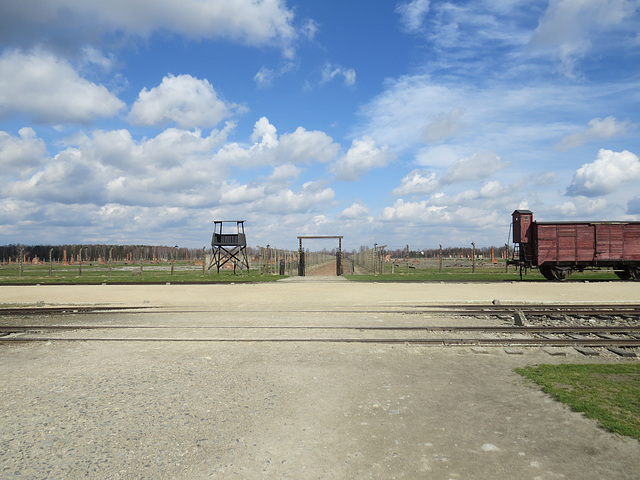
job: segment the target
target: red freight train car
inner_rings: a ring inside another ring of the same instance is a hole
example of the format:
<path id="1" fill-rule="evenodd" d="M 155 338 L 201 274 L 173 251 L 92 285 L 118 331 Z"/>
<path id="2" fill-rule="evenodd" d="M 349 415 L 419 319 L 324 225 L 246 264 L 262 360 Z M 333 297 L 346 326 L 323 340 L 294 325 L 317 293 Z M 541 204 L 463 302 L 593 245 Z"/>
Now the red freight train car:
<path id="1" fill-rule="evenodd" d="M 575 270 L 582 271 L 586 269 L 611 268 L 622 279 L 640 280 L 640 222 L 541 222 L 533 221 L 533 213 L 528 210 L 517 210 L 512 213 L 513 241 L 516 246 L 514 257 L 509 263 L 526 269 L 536 267 L 548 280 L 564 280 Z"/>

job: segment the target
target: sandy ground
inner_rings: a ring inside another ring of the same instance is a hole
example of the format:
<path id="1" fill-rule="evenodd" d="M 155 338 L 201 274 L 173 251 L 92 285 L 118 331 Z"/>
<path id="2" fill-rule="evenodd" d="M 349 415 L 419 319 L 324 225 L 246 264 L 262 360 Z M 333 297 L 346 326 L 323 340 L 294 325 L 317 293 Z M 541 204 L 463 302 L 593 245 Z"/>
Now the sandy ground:
<path id="1" fill-rule="evenodd" d="M 638 479 L 640 442 L 603 431 L 596 423 L 554 401 L 513 372 L 514 367 L 543 363 L 618 361 L 610 358 L 588 359 L 569 349 L 557 349 L 558 357 L 540 349 L 528 349 L 521 355 L 510 355 L 498 347 L 482 354 L 472 349 L 373 344 L 198 342 L 55 342 L 0 345 L 0 478 L 252 479 L 257 478 L 325 479 L 416 478 L 453 479 Z M 640 297 L 640 284 L 628 282 L 576 284 L 360 284 L 332 278 L 271 284 L 188 286 L 1 287 L 1 304 L 152 306 L 155 313 L 109 314 L 82 317 L 82 321 L 127 324 L 154 323 L 215 327 L 235 321 L 246 325 L 323 323 L 333 321 L 390 325 L 428 321 L 419 315 L 403 316 L 375 311 L 439 303 L 540 302 L 637 302 Z"/>
<path id="2" fill-rule="evenodd" d="M 35 286 L 4 286 L 0 288 L 0 304 L 35 304 L 39 302 L 49 305 L 92 305 L 214 308 L 240 310 L 248 309 L 291 310 L 376 305 L 424 304 L 491 303 L 494 299 L 505 303 L 635 303 L 640 301 L 640 282 L 624 282 L 620 281 L 589 283 L 452 283 L 364 283 L 347 281 L 342 277 L 291 277 L 291 281 L 270 283 L 215 285 L 159 285 Z"/>

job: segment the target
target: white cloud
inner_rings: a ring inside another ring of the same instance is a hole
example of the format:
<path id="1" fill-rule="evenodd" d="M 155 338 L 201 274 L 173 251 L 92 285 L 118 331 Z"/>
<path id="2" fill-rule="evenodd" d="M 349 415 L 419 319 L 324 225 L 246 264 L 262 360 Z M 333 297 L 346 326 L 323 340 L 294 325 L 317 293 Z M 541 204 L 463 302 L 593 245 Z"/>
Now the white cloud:
<path id="1" fill-rule="evenodd" d="M 252 206 L 252 210 L 276 214 L 291 214 L 296 213 L 311 212 L 323 207 L 334 199 L 336 193 L 330 188 L 325 188 L 320 184 L 316 182 L 308 182 L 303 185 L 302 189 L 298 192 L 288 189 L 277 192 L 277 193 L 265 196 L 256 201 Z"/>
<path id="2" fill-rule="evenodd" d="M 96 130 L 90 135 L 80 133 L 67 139 L 63 149 L 39 170 L 33 171 L 45 162 L 34 164 L 21 180 L 13 179 L 0 187 L 2 194 L 15 199 L 70 205 L 74 204 L 151 207 L 172 206 L 183 208 L 206 208 L 214 206 L 239 205 L 251 211 L 278 214 L 293 212 L 303 213 L 326 207 L 336 194 L 326 184 L 307 182 L 298 190 L 289 187 L 303 172 L 294 163 L 326 162 L 335 158 L 339 148 L 326 134 L 299 128 L 278 138 L 276 129 L 265 117 L 256 122 L 252 146 L 245 148 L 235 144 L 224 144 L 231 123 L 221 131 L 214 130 L 207 138 L 198 130 L 166 129 L 154 138 L 135 140 L 127 129 L 108 131 Z M 27 153 L 43 155 L 46 151 L 44 143 L 36 138 L 33 129 L 24 128 L 20 138 L 0 134 L 0 147 L 12 155 L 2 157 L 13 165 Z M 273 174 L 246 181 L 226 177 L 232 166 L 247 168 L 257 165 L 271 165 Z"/>
<path id="3" fill-rule="evenodd" d="M 31 127 L 23 127 L 18 131 L 19 137 L 14 137 L 4 131 L 0 131 L 0 175 L 14 174 L 20 176 L 26 175 L 34 168 L 36 168 L 43 164 L 46 151 L 46 146 L 44 141 L 36 137 L 36 133 Z"/>
<path id="4" fill-rule="evenodd" d="M 259 88 L 264 88 L 271 87 L 276 79 L 288 73 L 297 68 L 297 63 L 290 61 L 285 62 L 276 70 L 263 66 L 255 75 L 253 80 Z"/>
<path id="5" fill-rule="evenodd" d="M 262 148 L 275 148 L 278 144 L 277 128 L 272 125 L 266 117 L 261 117 L 254 125 L 254 129 L 251 138 L 252 141 L 256 143 L 255 148 L 261 147 Z"/>
<path id="6" fill-rule="evenodd" d="M 424 144 L 425 134 L 428 126 L 440 112 L 452 112 L 464 105 L 467 112 L 467 106 L 475 107 L 478 103 L 478 96 L 472 91 L 466 92 L 462 89 L 437 84 L 427 75 L 405 76 L 388 83 L 387 89 L 362 108 L 360 114 L 367 119 L 367 124 L 362 130 L 361 135 L 369 135 L 381 142 L 397 148 L 405 148 L 418 144 Z"/>
<path id="7" fill-rule="evenodd" d="M 102 203 L 102 185 L 101 166 L 84 158 L 81 151 L 69 148 L 58 154 L 46 165 L 44 169 L 37 172 L 27 179 L 11 183 L 1 190 L 3 194 L 23 200 L 71 204 L 82 203 Z"/>
<path id="8" fill-rule="evenodd" d="M 280 142 L 278 151 L 278 155 L 283 157 L 294 163 L 316 162 L 325 163 L 334 159 L 339 150 L 339 145 L 333 142 L 332 138 L 323 132 L 319 131 L 308 131 L 302 127 L 298 127 L 293 133 L 289 133 L 283 134 L 280 138 Z"/>
<path id="9" fill-rule="evenodd" d="M 322 78 L 321 82 L 326 83 L 332 80 L 336 77 L 339 76 L 343 77 L 345 85 L 351 86 L 355 84 L 356 77 L 356 73 L 354 69 L 350 68 L 346 68 L 341 66 L 329 64 L 327 63 L 324 67 L 322 74 Z"/>
<path id="10" fill-rule="evenodd" d="M 471 181 L 489 177 L 492 174 L 508 166 L 508 162 L 502 160 L 497 154 L 490 152 L 480 152 L 468 157 L 459 159 L 452 165 L 447 170 L 442 177 L 441 183 L 446 184 L 464 181 Z"/>
<path id="11" fill-rule="evenodd" d="M 623 21 L 636 13 L 638 6 L 637 2 L 633 0 L 605 0 L 595 1 L 573 0 L 551 0 L 546 11 L 530 41 L 530 45 L 537 49 L 546 49 L 554 51 L 562 65 L 562 72 L 569 78 L 577 78 L 577 64 L 593 46 L 592 41 L 598 33 L 620 28 Z"/>
<path id="12" fill-rule="evenodd" d="M 262 198 L 265 194 L 265 190 L 264 186 L 258 185 L 245 185 L 247 184 L 240 185 L 235 182 L 227 181 L 223 183 L 221 190 L 220 200 L 222 204 L 229 204 L 250 203 Z"/>
<path id="13" fill-rule="evenodd" d="M 425 140 L 432 142 L 440 141 L 457 133 L 460 129 L 462 125 L 459 118 L 463 115 L 463 110 L 459 108 L 454 108 L 449 113 L 441 112 L 425 127 L 424 136 Z"/>
<path id="14" fill-rule="evenodd" d="M 632 182 L 640 181 L 640 159 L 634 154 L 628 151 L 616 152 L 610 150 L 600 149 L 594 162 L 585 164 L 576 170 L 571 183 L 567 190 L 567 194 L 571 196 L 582 195 L 589 197 L 604 195 L 615 192 L 620 186 Z"/>
<path id="15" fill-rule="evenodd" d="M 282 48 L 285 55 L 293 56 L 293 45 L 298 34 L 293 25 L 294 13 L 280 0 L 235 0 L 231 2 L 224 0 L 185 0 L 178 2 L 171 0 L 137 0 L 133 2 L 119 1 L 53 0 L 36 0 L 29 2 L 0 2 L 0 24 L 0 28 L 6 31 L 4 36 L 11 41 L 24 43 L 26 38 L 50 38 L 51 42 L 86 44 L 90 40 L 108 33 L 147 37 L 158 31 L 172 32 L 192 38 L 228 39 L 241 44 L 253 46 L 273 45 Z"/>
<path id="16" fill-rule="evenodd" d="M 254 77 L 254 80 L 258 86 L 264 88 L 272 85 L 273 81 L 276 76 L 274 70 L 268 68 L 263 66 L 256 74 Z"/>
<path id="17" fill-rule="evenodd" d="M 336 175 L 339 179 L 349 181 L 355 181 L 364 173 L 373 168 L 380 168 L 385 166 L 393 160 L 395 156 L 389 152 L 388 146 L 385 145 L 379 148 L 376 146 L 376 142 L 370 137 L 365 136 L 361 140 L 355 139 L 347 153 L 330 167 L 330 171 Z"/>
<path id="18" fill-rule="evenodd" d="M 101 205 L 105 203 L 117 203 L 127 205 L 154 205 L 175 204 L 187 206 L 214 204 L 219 197 L 220 188 L 214 188 L 225 174 L 225 165 L 218 165 L 212 158 L 213 150 L 225 140 L 225 132 L 214 131 L 207 137 L 202 137 L 200 131 L 166 130 L 154 138 L 137 141 L 133 140 L 129 131 L 123 129 L 114 131 L 95 131 L 92 136 L 78 135 L 67 140 L 67 147 L 49 160 L 43 168 L 24 179 L 6 184 L 2 190 L 4 194 L 20 199 L 70 204 L 86 202 Z M 29 138 L 30 132 L 24 131 L 25 137 Z"/>
<path id="19" fill-rule="evenodd" d="M 268 164 L 287 163 L 297 164 L 318 162 L 325 163 L 334 159 L 339 151 L 340 146 L 333 142 L 332 138 L 322 131 L 308 131 L 302 127 L 298 127 L 293 133 L 286 133 L 278 137 L 276 127 L 272 125 L 266 117 L 261 117 L 254 126 L 254 130 L 251 139 L 254 143 L 246 152 L 245 161 L 245 167 Z"/>
<path id="20" fill-rule="evenodd" d="M 428 235 L 434 243 L 442 241 L 443 237 L 454 235 L 456 246 L 472 240 L 476 241 L 487 235 L 492 236 L 497 225 L 508 224 L 508 213 L 501 208 L 477 202 L 470 206 L 449 204 L 445 205 L 434 205 L 429 199 L 418 202 L 407 202 L 402 199 L 397 199 L 393 205 L 384 209 L 380 220 L 410 228 L 427 226 L 431 228 L 438 227 L 448 227 L 454 229 L 453 231 L 438 230 Z"/>
<path id="21" fill-rule="evenodd" d="M 588 123 L 589 128 L 584 131 L 572 134 L 565 137 L 554 147 L 558 150 L 563 151 L 580 146 L 593 140 L 610 138 L 617 135 L 626 133 L 631 125 L 629 121 L 618 123 L 613 115 L 603 119 L 597 118 L 593 119 Z"/>
<path id="22" fill-rule="evenodd" d="M 496 198 L 506 196 L 508 193 L 508 188 L 503 186 L 497 181 L 489 181 L 481 187 L 479 193 L 481 197 L 488 198 Z"/>
<path id="23" fill-rule="evenodd" d="M 462 150 L 460 147 L 452 145 L 438 145 L 434 147 L 427 147 L 419 149 L 416 155 L 415 161 L 416 165 L 432 167 L 445 167 L 449 166 L 462 156 Z"/>
<path id="24" fill-rule="evenodd" d="M 269 183 L 275 183 L 286 182 L 292 180 L 296 180 L 301 173 L 301 169 L 292 164 L 285 164 L 274 167 L 273 171 L 268 177 Z"/>
<path id="25" fill-rule="evenodd" d="M 425 195 L 433 192 L 438 188 L 439 184 L 435 173 L 426 172 L 422 172 L 418 170 L 413 170 L 401 180 L 401 185 L 393 190 L 392 190 L 391 194 L 396 196 L 419 195 Z"/>
<path id="26" fill-rule="evenodd" d="M 110 71 L 114 67 L 116 63 L 115 56 L 112 54 L 105 55 L 103 52 L 96 48 L 91 46 L 84 46 L 82 50 L 84 55 L 84 59 L 87 64 L 98 66 L 102 71 L 106 72 Z"/>
<path id="27" fill-rule="evenodd" d="M 577 197 L 571 201 L 565 202 L 558 206 L 551 209 L 551 212 L 557 212 L 561 217 L 570 218 L 585 218 L 586 216 L 604 219 L 608 218 L 608 203 L 606 199 L 602 198 L 593 198 Z"/>
<path id="28" fill-rule="evenodd" d="M 368 207 L 360 202 L 354 202 L 353 204 L 342 211 L 341 217 L 348 219 L 361 219 L 366 218 L 370 211 Z"/>
<path id="29" fill-rule="evenodd" d="M 411 33 L 420 31 L 425 17 L 429 10 L 430 4 L 430 0 L 413 0 L 409 2 L 397 5 L 396 11 L 400 16 L 401 24 L 406 31 Z"/>
<path id="30" fill-rule="evenodd" d="M 134 124 L 141 125 L 164 126 L 173 122 L 182 128 L 207 127 L 216 125 L 239 109 L 238 105 L 226 103 L 218 97 L 212 85 L 206 80 L 201 80 L 189 75 L 174 76 L 170 75 L 165 77 L 160 85 L 149 90 L 145 88 L 140 92 L 138 98 L 132 107 L 129 118 Z"/>
<path id="31" fill-rule="evenodd" d="M 101 117 L 113 117 L 126 105 L 103 86 L 94 84 L 83 78 L 66 62 L 51 54 L 40 51 L 25 53 L 14 51 L 4 53 L 0 58 L 0 118 L 13 114 L 31 116 L 35 122 L 44 124 L 77 123 L 85 124 L 90 123 Z"/>

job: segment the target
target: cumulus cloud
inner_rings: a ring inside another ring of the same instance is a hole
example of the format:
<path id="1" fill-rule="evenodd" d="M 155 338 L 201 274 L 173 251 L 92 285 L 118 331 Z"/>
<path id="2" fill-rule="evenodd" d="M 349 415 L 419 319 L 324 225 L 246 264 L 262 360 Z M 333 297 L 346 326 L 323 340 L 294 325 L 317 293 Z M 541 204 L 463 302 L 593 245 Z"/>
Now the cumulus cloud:
<path id="1" fill-rule="evenodd" d="M 589 197 L 604 195 L 614 192 L 622 185 L 640 180 L 640 159 L 634 154 L 628 151 L 616 152 L 610 150 L 600 149 L 594 162 L 585 164 L 576 170 L 571 183 L 567 190 L 567 195 L 573 196 L 582 195 Z"/>
<path id="2" fill-rule="evenodd" d="M 183 205 L 206 204 L 216 200 L 219 190 L 212 195 L 204 190 L 225 174 L 225 165 L 217 165 L 211 160 L 212 152 L 226 138 L 223 132 L 214 131 L 207 137 L 203 137 L 200 131 L 189 131 L 169 129 L 153 138 L 136 141 L 126 129 L 111 131 L 96 130 L 91 136 L 81 134 L 67 140 L 67 147 L 46 162 L 41 170 L 31 174 L 23 180 L 7 183 L 2 190 L 3 194 L 26 200 L 53 202 L 63 204 L 90 203 L 101 205 L 105 203 L 118 203 L 126 205 L 160 205 L 173 203 Z M 25 141 L 34 141 L 28 128 L 22 132 Z M 35 145 L 39 150 L 45 147 Z"/>
<path id="3" fill-rule="evenodd" d="M 583 131 L 566 136 L 555 147 L 556 150 L 565 151 L 580 146 L 593 140 L 610 138 L 617 135 L 622 134 L 627 132 L 630 125 L 630 121 L 620 122 L 616 122 L 615 117 L 610 116 L 603 119 L 597 118 L 593 119 L 588 123 L 589 128 Z"/>
<path id="4" fill-rule="evenodd" d="M 305 213 L 327 205 L 335 196 L 332 189 L 318 182 L 307 182 L 299 189 L 290 187 L 302 172 L 296 163 L 323 163 L 335 159 L 339 148 L 324 132 L 308 131 L 302 127 L 278 137 L 276 128 L 265 117 L 256 122 L 251 147 L 225 143 L 227 133 L 234 127 L 230 123 L 221 131 L 215 130 L 205 137 L 200 130 L 166 129 L 155 137 L 135 140 L 127 129 L 107 131 L 97 130 L 90 134 L 80 133 L 66 139 L 63 149 L 52 158 L 42 159 L 47 147 L 30 128 L 21 129 L 19 138 L 0 132 L 0 150 L 5 153 L 0 159 L 13 168 L 20 179 L 11 179 L 0 186 L 2 196 L 22 201 L 43 202 L 62 205 L 112 205 L 148 207 L 171 206 L 194 209 L 228 205 L 242 205 L 251 211 L 278 214 L 293 212 Z M 248 168 L 258 165 L 269 165 L 273 169 L 271 174 L 244 181 L 226 177 L 233 166 Z M 28 161 L 32 161 L 30 171 L 23 170 Z M 37 157 L 42 160 L 28 160 Z"/>
<path id="5" fill-rule="evenodd" d="M 508 166 L 508 162 L 502 160 L 497 154 L 490 152 L 480 152 L 468 157 L 462 158 L 458 160 L 452 165 L 447 170 L 442 177 L 441 183 L 448 184 L 456 182 L 477 180 L 488 177 L 494 173 Z"/>
<path id="6" fill-rule="evenodd" d="M 46 147 L 45 142 L 41 139 L 36 137 L 36 133 L 31 127 L 24 127 L 19 130 L 18 137 L 12 136 L 6 132 L 0 130 L 0 175 L 14 174 L 20 176 L 27 174 L 34 168 L 36 168 L 43 164 L 46 151 Z"/>
<path id="7" fill-rule="evenodd" d="M 158 31 L 172 32 L 192 38 L 227 39 L 244 45 L 255 46 L 271 45 L 282 48 L 286 56 L 293 56 L 293 45 L 298 35 L 293 24 L 294 14 L 281 0 L 235 0 L 231 2 L 224 0 L 212 0 L 205 2 L 197 0 L 186 0 L 179 2 L 168 0 L 137 0 L 133 2 L 103 2 L 79 0 L 35 0 L 28 2 L 0 2 L 0 38 L 8 43 L 23 44 L 34 39 L 39 42 L 82 45 L 93 42 L 105 34 L 122 34 L 132 36 L 147 37 Z"/>
<path id="8" fill-rule="evenodd" d="M 326 83 L 332 80 L 336 77 L 342 77 L 344 81 L 345 85 L 351 86 L 355 84 L 356 78 L 356 73 L 354 69 L 350 68 L 346 68 L 338 65 L 334 65 L 327 63 L 324 67 L 322 73 L 322 83 Z"/>
<path id="9" fill-rule="evenodd" d="M 280 141 L 278 154 L 294 163 L 318 162 L 325 163 L 334 159 L 339 150 L 339 145 L 333 142 L 333 139 L 321 131 L 309 131 L 299 126 L 293 133 L 288 133 L 284 134 L 280 137 Z"/>
<path id="10" fill-rule="evenodd" d="M 388 146 L 377 147 L 375 141 L 370 137 L 366 136 L 360 139 L 353 140 L 352 145 L 345 155 L 335 162 L 330 168 L 330 172 L 334 173 L 339 179 L 349 181 L 354 181 L 370 169 L 384 167 L 396 157 L 389 152 Z"/>
<path id="11" fill-rule="evenodd" d="M 276 127 L 270 123 L 266 117 L 261 117 L 255 124 L 251 139 L 255 143 L 246 151 L 239 147 L 235 148 L 235 154 L 240 154 L 244 158 L 246 167 L 268 164 L 289 163 L 295 164 L 319 162 L 324 163 L 333 160 L 339 151 L 340 146 L 333 142 L 332 138 L 322 131 L 309 131 L 302 127 L 298 127 L 294 132 L 278 136 Z"/>
<path id="12" fill-rule="evenodd" d="M 30 116 L 35 122 L 45 124 L 77 123 L 88 124 L 102 117 L 113 117 L 126 105 L 103 86 L 95 84 L 79 76 L 69 63 L 51 54 L 40 51 L 25 53 L 10 51 L 3 54 L 0 58 L 0 119 L 15 114 Z"/>
<path id="13" fill-rule="evenodd" d="M 430 6 L 430 0 L 413 0 L 409 2 L 397 5 L 396 11 L 400 16 L 401 25 L 407 32 L 412 33 L 420 31 L 425 17 L 429 10 Z"/>
<path id="14" fill-rule="evenodd" d="M 504 224 L 504 219 L 500 217 L 500 210 L 486 205 L 475 205 L 471 206 L 448 204 L 450 205 L 434 205 L 428 200 L 417 202 L 408 202 L 398 198 L 393 205 L 384 209 L 381 218 L 383 222 L 398 223 L 407 225 L 451 226 L 465 228 L 473 226 L 477 229 L 473 235 L 480 236 L 481 229 L 488 228 L 494 229 L 496 225 Z M 462 238 L 457 239 L 461 242 Z M 436 241 L 437 237 L 432 239 Z"/>
<path id="15" fill-rule="evenodd" d="M 235 104 L 230 104 L 219 99 L 212 85 L 206 80 L 201 80 L 190 75 L 184 75 L 174 76 L 171 75 L 164 77 L 160 85 L 149 90 L 145 88 L 140 92 L 138 98 L 132 107 L 129 118 L 133 123 L 139 125 L 164 126 L 173 122 L 182 128 L 189 128 L 215 126 L 223 120 L 229 117 L 242 108 Z"/>
<path id="16" fill-rule="evenodd" d="M 287 214 L 309 212 L 313 211 L 325 205 L 333 200 L 335 196 L 334 190 L 328 187 L 323 187 L 319 182 L 306 182 L 300 191 L 296 192 L 290 189 L 286 189 L 273 194 L 264 196 L 255 202 L 252 206 L 252 210 L 256 210 L 269 213 L 278 214 Z"/>
<path id="17" fill-rule="evenodd" d="M 270 123 L 266 117 L 262 117 L 254 124 L 254 128 L 252 133 L 251 140 L 256 143 L 253 148 L 275 148 L 279 144 L 276 127 Z"/>
<path id="18" fill-rule="evenodd" d="M 342 211 L 341 217 L 348 219 L 363 219 L 368 215 L 370 210 L 367 206 L 360 202 L 354 202 L 353 204 Z"/>
<path id="19" fill-rule="evenodd" d="M 301 169 L 292 164 L 287 164 L 283 165 L 279 165 L 273 168 L 273 172 L 268 176 L 269 183 L 276 184 L 286 182 L 297 179 L 301 173 Z"/>
<path id="20" fill-rule="evenodd" d="M 426 172 L 422 172 L 418 170 L 413 170 L 401 180 L 401 185 L 393 190 L 392 190 L 391 194 L 395 196 L 420 195 L 425 195 L 433 192 L 438 188 L 439 184 L 435 173 Z"/>

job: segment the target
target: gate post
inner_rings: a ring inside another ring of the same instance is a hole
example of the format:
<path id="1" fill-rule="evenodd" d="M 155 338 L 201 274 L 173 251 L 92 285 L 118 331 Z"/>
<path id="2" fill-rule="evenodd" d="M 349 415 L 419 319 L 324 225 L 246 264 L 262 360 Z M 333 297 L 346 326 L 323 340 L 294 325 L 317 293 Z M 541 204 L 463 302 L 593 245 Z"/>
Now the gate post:
<path id="1" fill-rule="evenodd" d="M 298 275 L 301 276 L 305 276 L 305 255 L 303 249 L 302 243 L 302 239 L 300 237 L 299 242 L 299 256 Z"/>
<path id="2" fill-rule="evenodd" d="M 341 238 L 339 238 L 339 244 L 336 256 L 336 275 L 338 276 L 342 275 L 341 251 Z"/>

